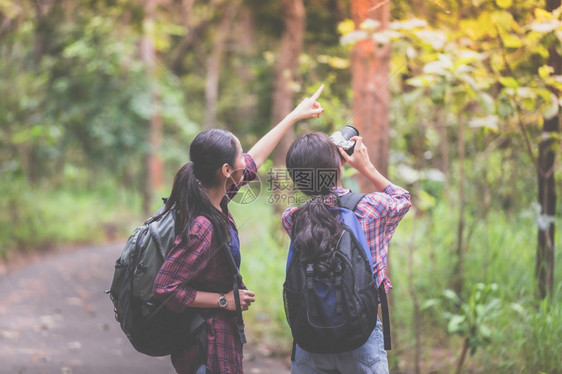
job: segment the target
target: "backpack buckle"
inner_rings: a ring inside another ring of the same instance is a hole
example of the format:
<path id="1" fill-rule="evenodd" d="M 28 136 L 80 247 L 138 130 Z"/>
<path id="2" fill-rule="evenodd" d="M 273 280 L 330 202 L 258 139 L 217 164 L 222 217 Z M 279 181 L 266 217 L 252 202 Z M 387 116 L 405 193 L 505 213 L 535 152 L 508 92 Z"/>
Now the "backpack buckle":
<path id="1" fill-rule="evenodd" d="M 309 264 L 311 263 L 307 264 L 306 273 L 306 283 L 307 289 L 311 290 L 313 287 L 312 283 L 313 273 L 314 267 L 313 269 L 313 264 Z"/>

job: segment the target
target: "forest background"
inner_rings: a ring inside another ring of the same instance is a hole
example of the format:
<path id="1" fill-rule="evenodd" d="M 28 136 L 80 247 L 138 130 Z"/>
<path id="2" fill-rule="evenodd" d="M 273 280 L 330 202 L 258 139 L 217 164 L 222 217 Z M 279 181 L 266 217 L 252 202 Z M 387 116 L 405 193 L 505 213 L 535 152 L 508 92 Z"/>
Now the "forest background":
<path id="1" fill-rule="evenodd" d="M 22 1 L 0 0 L 0 261 L 7 261 L 21 254 L 48 250 L 62 245 L 122 240 L 160 205 L 159 196 L 167 196 L 175 170 L 188 160 L 188 144 L 203 128 L 220 127 L 236 133 L 246 150 L 304 97 L 326 84 L 320 100 L 326 111 L 319 119 L 299 122 L 260 171 L 260 183 L 247 188 L 242 196 L 257 196 L 257 200 L 238 200 L 230 204 L 243 236 L 242 275 L 259 300 L 246 317 L 246 323 L 271 354 L 286 357 L 292 344 L 285 320 L 281 292 L 288 241 L 280 226 L 279 212 L 291 203 L 294 191 L 271 176 L 281 170 L 287 146 L 298 133 L 313 130 L 329 133 L 353 123 L 365 138 L 377 167 L 412 194 L 413 207 L 396 231 L 390 250 L 393 348 L 389 355 L 392 372 L 562 373 L 562 282 L 554 269 L 560 269 L 560 235 L 555 235 L 560 223 L 560 121 L 562 78 L 562 29 L 560 1 L 464 0 L 278 0 L 145 0 L 44 0 Z M 357 191 L 368 187 L 348 169 L 343 182 Z"/>

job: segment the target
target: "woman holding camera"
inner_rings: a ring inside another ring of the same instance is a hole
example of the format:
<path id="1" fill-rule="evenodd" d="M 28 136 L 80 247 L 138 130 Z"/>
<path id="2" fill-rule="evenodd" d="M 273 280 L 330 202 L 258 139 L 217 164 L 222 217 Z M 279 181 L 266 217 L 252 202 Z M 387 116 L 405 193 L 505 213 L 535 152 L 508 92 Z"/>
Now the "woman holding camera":
<path id="1" fill-rule="evenodd" d="M 359 200 L 353 211 L 364 233 L 373 261 L 373 271 L 377 287 L 383 286 L 384 291 L 388 292 L 392 286 L 387 271 L 388 244 L 399 223 L 411 206 L 409 191 L 394 185 L 379 172 L 372 163 L 361 137 L 357 136 L 351 138 L 355 143 L 354 150 L 350 155 L 341 148 L 336 146 L 325 133 L 308 133 L 301 136 L 291 145 L 286 158 L 287 168 L 297 187 L 312 198 L 310 203 L 287 209 L 282 216 L 283 227 L 291 238 L 296 250 L 301 251 L 303 257 L 315 264 L 315 273 L 317 266 L 330 272 L 332 264 L 330 260 L 342 231 L 340 212 L 338 208 L 338 197 L 348 194 L 351 190 L 344 189 L 341 183 L 341 166 L 346 162 L 372 183 L 374 192 L 367 194 Z M 334 354 L 308 352 L 296 345 L 291 366 L 291 373 L 368 373 L 377 374 L 388 373 L 388 362 L 383 342 L 382 323 L 377 321 L 376 327 L 363 345 L 352 351 Z M 308 170 L 321 171 L 332 170 L 336 177 L 327 179 L 311 178 L 312 184 L 304 183 L 295 177 L 299 170 Z"/>

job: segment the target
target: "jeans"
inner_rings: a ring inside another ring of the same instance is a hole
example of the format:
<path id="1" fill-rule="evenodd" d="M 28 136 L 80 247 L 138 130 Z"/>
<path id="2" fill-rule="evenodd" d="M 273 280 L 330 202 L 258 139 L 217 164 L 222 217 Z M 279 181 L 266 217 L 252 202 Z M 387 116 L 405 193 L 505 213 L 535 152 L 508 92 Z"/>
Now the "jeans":
<path id="1" fill-rule="evenodd" d="M 352 373 L 379 374 L 389 374 L 387 355 L 384 346 L 382 327 L 381 321 L 377 321 L 376 327 L 365 344 L 355 350 L 348 352 L 336 354 L 324 354 L 310 353 L 302 350 L 297 344 L 295 354 L 295 361 L 291 362 L 291 374 L 318 374 L 320 373 L 333 374 L 339 373 L 346 374 Z"/>

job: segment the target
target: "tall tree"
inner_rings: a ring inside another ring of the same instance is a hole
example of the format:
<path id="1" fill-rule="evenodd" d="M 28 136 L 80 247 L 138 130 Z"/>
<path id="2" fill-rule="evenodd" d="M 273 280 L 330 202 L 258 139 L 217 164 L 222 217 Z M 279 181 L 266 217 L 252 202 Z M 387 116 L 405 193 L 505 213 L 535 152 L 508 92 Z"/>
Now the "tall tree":
<path id="1" fill-rule="evenodd" d="M 146 157 L 146 176 L 143 188 L 143 211 L 146 216 L 151 213 L 153 191 L 161 187 L 164 179 L 163 162 L 159 155 L 158 151 L 161 146 L 162 140 L 163 122 L 160 107 L 160 99 L 157 87 L 157 71 L 155 63 L 155 49 L 153 37 L 153 33 L 155 14 L 156 9 L 159 0 L 148 0 L 145 4 L 145 18 L 143 28 L 143 35 L 139 45 L 141 57 L 150 76 L 151 101 L 152 107 L 148 130 L 149 142 L 149 148 Z"/>
<path id="2" fill-rule="evenodd" d="M 281 0 L 282 7 L 284 28 L 279 51 L 274 70 L 274 86 L 272 115 L 273 123 L 278 123 L 290 112 L 293 106 L 293 87 L 292 83 L 295 81 L 299 65 L 299 56 L 301 52 L 304 38 L 305 24 L 305 8 L 302 0 Z M 275 165 L 283 165 L 287 151 L 294 139 L 294 131 L 290 130 L 279 143 L 274 152 L 273 160 Z"/>
<path id="3" fill-rule="evenodd" d="M 241 4 L 238 0 L 229 2 L 223 15 L 217 30 L 213 49 L 208 58 L 207 65 L 207 72 L 205 92 L 205 103 L 206 111 L 204 128 L 210 128 L 216 126 L 216 120 L 221 62 L 223 58 L 228 37 L 232 30 L 232 26 Z"/>
<path id="4" fill-rule="evenodd" d="M 553 293 L 554 275 L 555 233 L 555 222 L 549 218 L 555 217 L 556 211 L 555 167 L 556 155 L 556 146 L 560 147 L 558 140 L 560 131 L 560 114 L 549 119 L 545 119 L 543 127 L 543 135 L 539 145 L 538 170 L 538 200 L 541 207 L 541 215 L 547 218 L 544 226 L 540 225 L 538 231 L 538 241 L 535 272 L 538 283 L 538 294 L 541 299 Z M 555 75 L 562 75 L 562 60 L 554 43 L 549 50 L 549 58 L 548 63 L 554 70 Z M 551 12 L 561 6 L 561 0 L 546 0 L 546 10 Z M 555 90 L 554 94 L 559 98 L 560 92 Z"/>
<path id="5" fill-rule="evenodd" d="M 390 89 L 388 84 L 390 64 L 390 44 L 377 45 L 373 39 L 365 39 L 357 42 L 354 46 L 351 53 L 351 61 L 353 100 L 353 123 L 358 130 L 369 150 L 371 159 L 377 168 L 383 175 L 387 175 L 388 167 L 390 99 Z M 351 0 L 351 7 L 352 19 L 357 30 L 368 18 L 377 21 L 379 29 L 371 31 L 382 31 L 388 28 L 390 16 L 390 2 L 386 0 Z M 358 181 L 362 191 L 371 191 L 371 185 L 365 178 L 358 176 Z"/>

